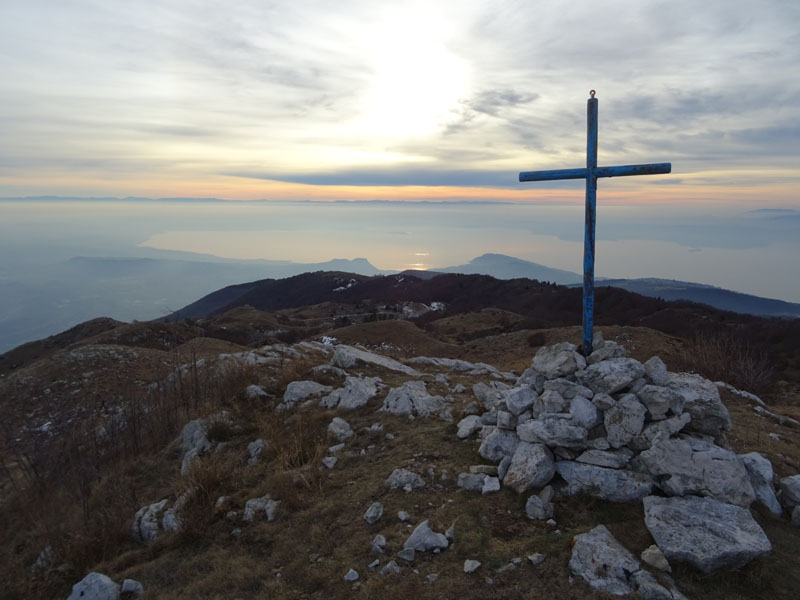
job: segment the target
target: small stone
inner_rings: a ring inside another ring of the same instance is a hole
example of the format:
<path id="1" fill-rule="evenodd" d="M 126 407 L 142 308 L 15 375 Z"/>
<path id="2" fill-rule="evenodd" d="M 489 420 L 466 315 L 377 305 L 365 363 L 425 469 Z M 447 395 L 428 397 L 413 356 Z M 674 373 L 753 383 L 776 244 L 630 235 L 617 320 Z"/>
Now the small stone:
<path id="1" fill-rule="evenodd" d="M 402 511 L 398 511 L 397 515 L 398 519 L 402 522 L 407 522 L 410 518 L 409 514 L 405 511 L 401 510 Z"/>
<path id="2" fill-rule="evenodd" d="M 454 540 L 455 532 L 455 528 L 456 522 L 454 521 L 451 525 L 445 532 L 445 536 L 448 541 L 448 542 L 452 543 Z"/>
<path id="3" fill-rule="evenodd" d="M 661 550 L 655 545 L 651 545 L 641 553 L 641 559 L 649 565 L 662 571 L 669 573 L 671 572 L 671 568 L 666 558 Z"/>
<path id="4" fill-rule="evenodd" d="M 349 423 L 340 417 L 334 417 L 327 429 L 328 436 L 333 438 L 339 442 L 343 442 L 353 436 L 354 433 Z"/>
<path id="5" fill-rule="evenodd" d="M 516 427 L 514 416 L 510 412 L 502 411 L 497 412 L 497 426 L 502 429 L 510 430 Z"/>
<path id="6" fill-rule="evenodd" d="M 334 454 L 340 451 L 345 447 L 345 443 L 339 443 L 328 448 L 328 453 L 333 454 Z"/>
<path id="7" fill-rule="evenodd" d="M 512 562 L 509 563 L 499 568 L 495 571 L 498 574 L 504 573 L 506 572 L 515 570 L 518 566 Z"/>
<path id="8" fill-rule="evenodd" d="M 375 559 L 375 560 L 370 563 L 369 563 L 368 567 L 370 570 L 374 570 L 378 566 L 380 565 L 380 561 L 379 559 Z"/>
<path id="9" fill-rule="evenodd" d="M 385 552 L 387 541 L 385 537 L 381 534 L 377 534 L 373 539 L 371 543 L 371 553 L 376 554 L 382 554 Z"/>
<path id="10" fill-rule="evenodd" d="M 480 429 L 482 426 L 480 417 L 476 415 L 471 415 L 462 419 L 457 426 L 457 437 L 460 439 L 465 439 Z"/>
<path id="11" fill-rule="evenodd" d="M 546 558 L 544 554 L 540 553 L 535 553 L 527 556 L 527 558 L 532 566 L 537 566 L 543 563 Z"/>
<path id="12" fill-rule="evenodd" d="M 465 574 L 469 574 L 474 573 L 480 567 L 482 563 L 476 560 L 468 559 L 464 562 L 463 570 Z"/>
<path id="13" fill-rule="evenodd" d="M 408 492 L 414 489 L 420 488 L 425 486 L 425 483 L 419 475 L 403 468 L 396 468 L 389 477 L 386 482 L 390 489 L 403 489 Z"/>
<path id="14" fill-rule="evenodd" d="M 429 583 L 433 583 L 438 580 L 439 575 L 435 573 L 431 573 L 426 576 L 426 581 Z"/>
<path id="15" fill-rule="evenodd" d="M 323 465 L 329 469 L 333 469 L 337 462 L 338 462 L 338 457 L 329 456 L 328 457 L 324 457 L 322 460 Z"/>
<path id="16" fill-rule="evenodd" d="M 500 480 L 496 477 L 486 476 L 483 485 L 480 492 L 484 495 L 496 492 L 500 490 Z"/>
<path id="17" fill-rule="evenodd" d="M 425 520 L 416 527 L 404 544 L 404 549 L 411 549 L 421 552 L 438 549 L 445 549 L 449 546 L 449 542 L 447 538 L 444 534 L 434 532 L 430 527 L 428 520 Z"/>
<path id="18" fill-rule="evenodd" d="M 530 519 L 537 520 L 552 520 L 554 512 L 554 507 L 553 503 L 544 501 L 537 495 L 532 495 L 528 500 L 525 508 L 526 514 Z"/>
<path id="19" fill-rule="evenodd" d="M 551 518 L 546 521 L 546 524 L 551 527 L 556 527 L 557 525 L 556 521 L 553 519 Z"/>
<path id="20" fill-rule="evenodd" d="M 405 548 L 396 554 L 400 558 L 408 562 L 413 562 L 415 559 L 415 550 L 412 548 Z"/>
<path id="21" fill-rule="evenodd" d="M 72 593 L 67 600 L 78 600 L 84 598 L 98 600 L 115 600 L 119 598 L 120 586 L 114 582 L 107 576 L 101 573 L 91 572 L 72 587 Z"/>
<path id="22" fill-rule="evenodd" d="M 139 581 L 131 579 L 124 579 L 121 588 L 120 592 L 123 594 L 128 594 L 133 597 L 137 597 L 141 595 L 144 591 L 144 587 Z"/>
<path id="23" fill-rule="evenodd" d="M 345 581 L 351 583 L 356 581 L 360 578 L 358 572 L 351 568 L 345 575 L 344 578 Z"/>
<path id="24" fill-rule="evenodd" d="M 364 515 L 364 518 L 367 523 L 371 525 L 379 520 L 383 513 L 383 507 L 382 503 L 378 502 L 374 502 L 367 510 Z"/>
<path id="25" fill-rule="evenodd" d="M 394 560 L 390 560 L 379 572 L 380 575 L 392 575 L 400 573 L 400 568 Z"/>

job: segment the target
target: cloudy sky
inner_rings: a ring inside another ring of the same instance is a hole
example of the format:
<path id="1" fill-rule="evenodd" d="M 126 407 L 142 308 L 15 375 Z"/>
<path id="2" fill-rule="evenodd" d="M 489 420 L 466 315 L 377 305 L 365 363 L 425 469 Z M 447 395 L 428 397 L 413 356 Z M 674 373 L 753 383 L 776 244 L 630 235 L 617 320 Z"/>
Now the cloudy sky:
<path id="1" fill-rule="evenodd" d="M 582 202 L 581 183 L 517 184 L 519 170 L 582 167 L 585 160 L 585 101 L 594 88 L 600 103 L 600 165 L 671 161 L 672 175 L 601 180 L 599 193 L 606 203 L 650 202 L 800 208 L 800 4 L 796 0 L 652 1 L 561 0 L 489 1 L 240 0 L 233 2 L 194 0 L 3 0 L 0 13 L 0 196 L 58 195 L 71 196 L 216 197 L 238 199 L 468 199 Z"/>

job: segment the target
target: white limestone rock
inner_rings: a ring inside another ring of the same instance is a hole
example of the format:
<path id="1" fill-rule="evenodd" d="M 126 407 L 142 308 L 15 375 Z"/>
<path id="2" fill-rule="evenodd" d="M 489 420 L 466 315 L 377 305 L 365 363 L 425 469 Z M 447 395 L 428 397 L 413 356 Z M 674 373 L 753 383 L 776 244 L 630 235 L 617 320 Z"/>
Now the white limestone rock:
<path id="1" fill-rule="evenodd" d="M 344 581 L 349 582 L 347 583 L 352 583 L 358 580 L 359 576 L 358 572 L 351 568 L 348 571 L 343 577 Z"/>
<path id="2" fill-rule="evenodd" d="M 327 428 L 327 433 L 329 437 L 341 443 L 353 436 L 354 433 L 349 423 L 340 417 L 334 417 Z"/>
<path id="3" fill-rule="evenodd" d="M 380 575 L 394 575 L 398 574 L 402 571 L 399 566 L 394 560 L 390 560 L 379 572 Z"/>
<path id="4" fill-rule="evenodd" d="M 120 586 L 103 573 L 91 572 L 72 587 L 72 591 L 67 600 L 118 600 L 120 596 Z"/>
<path id="5" fill-rule="evenodd" d="M 352 377 L 348 376 L 343 387 L 335 390 L 325 397 L 320 402 L 320 406 L 327 408 L 355 409 L 366 405 L 378 392 L 379 387 L 382 382 L 381 378 L 377 377 Z"/>
<path id="6" fill-rule="evenodd" d="M 257 385 L 254 384 L 247 386 L 246 391 L 247 398 L 251 400 L 265 398 L 269 396 L 264 389 Z"/>
<path id="7" fill-rule="evenodd" d="M 568 483 L 564 493 L 571 495 L 584 493 L 600 499 L 615 502 L 631 502 L 636 501 L 652 493 L 654 485 L 653 479 L 648 475 L 631 471 L 607 468 L 571 461 L 556 461 L 556 472 Z"/>
<path id="8" fill-rule="evenodd" d="M 247 448 L 249 455 L 248 464 L 254 464 L 258 462 L 262 454 L 267 447 L 267 443 L 263 439 L 259 438 L 248 444 Z"/>
<path id="9" fill-rule="evenodd" d="M 494 427 L 484 427 L 482 431 L 482 438 L 485 432 L 486 434 L 480 446 L 478 452 L 480 456 L 487 460 L 494 462 L 500 462 L 504 457 L 513 455 L 519 442 L 519 438 L 515 432 Z"/>
<path id="10" fill-rule="evenodd" d="M 381 534 L 377 534 L 372 540 L 370 549 L 371 553 L 376 554 L 384 554 L 386 549 L 387 541 L 385 537 Z"/>
<path id="11" fill-rule="evenodd" d="M 408 381 L 398 388 L 392 388 L 384 400 L 380 411 L 396 415 L 415 415 L 425 417 L 436 414 L 445 407 L 445 399 L 440 396 L 433 396 L 429 394 L 423 381 Z"/>
<path id="12" fill-rule="evenodd" d="M 725 433 L 733 427 L 729 412 L 720 399 L 718 388 L 715 384 L 699 375 L 684 373 L 668 373 L 669 382 L 667 387 L 681 395 L 684 400 L 684 411 L 691 414 L 691 423 L 687 426 L 686 430 L 713 436 L 716 441 L 720 441 Z"/>
<path id="13" fill-rule="evenodd" d="M 518 425 L 516 432 L 520 440 L 536 443 L 543 443 L 550 447 L 584 448 L 588 437 L 588 430 L 571 424 L 567 413 L 564 418 L 557 416 L 543 416 L 537 420 L 530 420 Z"/>
<path id="14" fill-rule="evenodd" d="M 569 407 L 570 421 L 573 425 L 589 430 L 593 428 L 602 422 L 603 418 L 600 412 L 597 408 L 590 400 L 583 396 L 578 395 L 571 398 Z"/>
<path id="15" fill-rule="evenodd" d="M 726 502 L 747 508 L 756 499 L 748 472 L 740 458 L 734 453 L 706 441 L 694 438 L 668 439 L 657 442 L 648 450 L 641 452 L 640 458 L 647 471 L 658 478 L 659 486 L 670 496 L 683 496 L 689 494 L 708 496 L 722 502 Z"/>
<path id="16" fill-rule="evenodd" d="M 599 525 L 589 532 L 575 536 L 572 553 L 569 563 L 569 569 L 573 574 L 581 577 L 593 588 L 599 591 L 621 596 L 631 594 L 633 590 L 629 582 L 629 575 L 640 570 L 640 564 L 633 555 L 616 540 L 605 526 Z"/>
<path id="17" fill-rule="evenodd" d="M 292 408 L 297 404 L 310 398 L 321 394 L 330 392 L 333 388 L 308 380 L 296 381 L 289 383 L 285 391 L 282 401 L 276 408 L 276 410 L 287 410 Z"/>
<path id="18" fill-rule="evenodd" d="M 160 501 L 140 508 L 135 515 L 132 527 L 132 537 L 135 542 L 148 542 L 156 539 L 159 532 L 159 524 L 167 503 L 169 499 L 163 499 Z"/>
<path id="19" fill-rule="evenodd" d="M 468 559 L 464 561 L 463 570 L 464 573 L 469 574 L 476 572 L 481 565 L 480 561 Z"/>
<path id="20" fill-rule="evenodd" d="M 604 423 L 609 444 L 616 449 L 625 445 L 642 432 L 645 420 L 646 409 L 636 398 L 633 394 L 627 394 L 617 401 L 614 406 L 604 412 Z"/>
<path id="21" fill-rule="evenodd" d="M 465 439 L 477 431 L 482 428 L 481 420 L 478 415 L 470 415 L 460 420 L 457 426 L 457 437 L 460 439 Z"/>
<path id="22" fill-rule="evenodd" d="M 552 502 L 543 500 L 540 496 L 535 494 L 530 497 L 526 503 L 525 509 L 527 517 L 533 520 L 541 520 L 545 521 L 554 517 L 554 505 Z"/>
<path id="23" fill-rule="evenodd" d="M 440 550 L 445 549 L 449 546 L 449 542 L 444 534 L 435 532 L 430 528 L 429 521 L 425 520 L 416 527 L 404 544 L 404 550 L 412 549 L 416 552 L 425 552 L 431 550 Z"/>
<path id="24" fill-rule="evenodd" d="M 647 410 L 647 415 L 650 420 L 661 420 L 665 418 L 670 409 L 674 415 L 679 415 L 683 412 L 684 398 L 680 394 L 675 391 L 665 387 L 650 385 L 644 385 L 636 394 L 639 401 L 644 405 Z"/>
<path id="25" fill-rule="evenodd" d="M 622 358 L 626 356 L 625 348 L 613 341 L 609 341 L 604 343 L 601 347 L 596 347 L 593 343 L 593 351 L 587 360 L 588 365 L 592 365 L 599 362 L 615 358 Z"/>
<path id="26" fill-rule="evenodd" d="M 679 416 L 673 417 L 660 421 L 653 422 L 645 426 L 641 433 L 633 438 L 628 444 L 632 448 L 639 451 L 648 449 L 658 440 L 667 439 L 681 431 L 691 422 L 691 416 L 687 411 Z"/>
<path id="27" fill-rule="evenodd" d="M 585 451 L 575 459 L 576 462 L 603 467 L 617 469 L 621 469 L 625 467 L 633 456 L 633 452 L 625 447 L 615 450 L 604 450 L 591 449 Z"/>
<path id="28" fill-rule="evenodd" d="M 209 424 L 207 420 L 203 419 L 197 419 L 187 423 L 184 427 L 181 434 L 181 439 L 183 454 L 181 469 L 181 475 L 187 475 L 193 461 L 210 450 L 211 446 L 211 442 L 208 438 Z"/>
<path id="29" fill-rule="evenodd" d="M 534 390 L 538 393 L 542 393 L 544 383 L 547 379 L 534 368 L 530 367 L 523 372 L 523 374 L 516 380 L 515 387 L 526 385 Z"/>
<path id="30" fill-rule="evenodd" d="M 786 477 L 780 480 L 780 500 L 781 504 L 789 508 L 792 508 L 800 504 L 800 474 Z"/>
<path id="31" fill-rule="evenodd" d="M 506 397 L 511 388 L 502 382 L 494 381 L 488 384 L 481 382 L 473 385 L 473 392 L 477 400 L 485 410 L 495 410 L 504 408 L 506 404 Z"/>
<path id="32" fill-rule="evenodd" d="M 644 550 L 641 554 L 642 561 L 655 568 L 667 573 L 671 573 L 671 567 L 663 553 L 657 546 L 653 544 Z"/>
<path id="33" fill-rule="evenodd" d="M 416 370 L 388 357 L 380 355 L 343 344 L 336 345 L 331 365 L 345 369 L 355 367 L 359 362 L 378 366 L 414 377 L 419 377 L 423 375 Z"/>
<path id="34" fill-rule="evenodd" d="M 458 475 L 457 486 L 468 491 L 481 492 L 488 476 L 488 475 L 481 473 L 462 473 Z"/>
<path id="35" fill-rule="evenodd" d="M 633 358 L 615 358 L 593 364 L 575 374 L 578 382 L 589 388 L 595 393 L 613 394 L 624 389 L 635 380 L 644 376 L 645 372 L 644 366 Z"/>
<path id="36" fill-rule="evenodd" d="M 667 367 L 660 357 L 654 356 L 644 363 L 645 375 L 648 381 L 652 384 L 658 386 L 666 386 L 669 382 Z"/>
<path id="37" fill-rule="evenodd" d="M 515 387 L 508 391 L 505 399 L 507 410 L 516 416 L 521 415 L 532 406 L 537 397 L 537 392 L 528 386 Z"/>
<path id="38" fill-rule="evenodd" d="M 777 498 L 773 485 L 774 475 L 773 469 L 770 461 L 757 452 L 738 455 L 747 471 L 757 500 L 775 516 L 781 516 L 782 512 L 782 508 Z"/>
<path id="39" fill-rule="evenodd" d="M 250 499 L 246 501 L 243 517 L 243 521 L 252 521 L 261 515 L 269 522 L 274 521 L 277 509 L 280 503 L 279 501 L 272 500 L 270 495 L 268 494 L 262 497 Z"/>
<path id="40" fill-rule="evenodd" d="M 576 351 L 577 347 L 573 344 L 565 342 L 550 346 L 546 346 L 539 349 L 535 355 L 532 362 L 532 368 L 543 375 L 547 379 L 553 379 L 563 377 L 567 377 L 579 370 L 585 368 L 586 362 L 583 356 Z"/>
<path id="41" fill-rule="evenodd" d="M 492 493 L 498 492 L 501 488 L 500 481 L 497 477 L 490 476 L 486 476 L 481 491 L 482 495 L 486 495 Z"/>
<path id="42" fill-rule="evenodd" d="M 588 388 L 565 378 L 554 379 L 546 380 L 543 385 L 544 391 L 552 390 L 558 392 L 564 399 L 569 400 L 577 396 L 583 396 L 584 398 L 591 399 L 594 393 Z"/>
<path id="43" fill-rule="evenodd" d="M 139 581 L 131 579 L 124 579 L 120 591 L 124 596 L 126 593 L 128 598 L 136 598 L 144 593 L 144 587 Z"/>
<path id="44" fill-rule="evenodd" d="M 651 496 L 644 498 L 645 524 L 659 548 L 669 561 L 679 561 L 688 562 L 704 573 L 711 573 L 724 569 L 736 569 L 772 551 L 769 540 L 747 509 L 712 499 L 694 496 L 666 498 Z"/>
<path id="45" fill-rule="evenodd" d="M 420 488 L 425 486 L 425 482 L 419 475 L 404 468 L 396 468 L 387 479 L 386 483 L 390 489 L 402 489 L 407 492 Z"/>
<path id="46" fill-rule="evenodd" d="M 555 464 L 552 453 L 544 444 L 523 442 L 519 443 L 513 455 L 508 469 L 503 479 L 503 484 L 521 493 L 533 488 L 540 488 L 549 483 L 555 473 Z"/>
<path id="47" fill-rule="evenodd" d="M 376 501 L 368 508 L 363 517 L 366 522 L 371 525 L 377 522 L 381 517 L 383 513 L 383 507 L 382 503 Z"/>
<path id="48" fill-rule="evenodd" d="M 543 414 L 550 413 L 564 413 L 568 411 L 569 403 L 557 390 L 546 390 L 536 398 L 531 408 L 533 416 L 537 418 Z"/>

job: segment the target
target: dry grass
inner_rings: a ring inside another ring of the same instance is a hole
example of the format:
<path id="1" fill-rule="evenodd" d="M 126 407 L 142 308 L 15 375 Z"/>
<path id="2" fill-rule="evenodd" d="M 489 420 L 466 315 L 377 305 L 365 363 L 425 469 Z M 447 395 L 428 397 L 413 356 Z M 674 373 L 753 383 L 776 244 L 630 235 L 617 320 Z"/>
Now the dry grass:
<path id="1" fill-rule="evenodd" d="M 698 335 L 686 347 L 687 356 L 696 366 L 696 370 L 713 381 L 724 381 L 738 388 L 759 395 L 765 395 L 773 391 L 775 383 L 775 371 L 767 354 L 753 350 L 747 341 L 738 339 L 731 334 L 721 335 Z"/>

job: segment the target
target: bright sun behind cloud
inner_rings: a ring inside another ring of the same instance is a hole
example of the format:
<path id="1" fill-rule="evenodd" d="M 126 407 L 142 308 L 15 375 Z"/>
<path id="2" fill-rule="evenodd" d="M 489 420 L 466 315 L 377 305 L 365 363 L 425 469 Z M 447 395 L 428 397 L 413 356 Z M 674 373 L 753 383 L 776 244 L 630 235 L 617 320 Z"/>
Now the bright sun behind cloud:
<path id="1" fill-rule="evenodd" d="M 365 54 L 372 65 L 374 75 L 364 100 L 363 115 L 358 124 L 359 129 L 369 134 L 393 137 L 407 137 L 432 133 L 443 128 L 453 118 L 461 100 L 468 94 L 470 78 L 469 64 L 447 48 L 440 22 L 436 18 L 420 19 L 419 11 L 405 11 L 398 9 L 387 13 L 378 25 L 365 32 L 362 42 Z"/>

